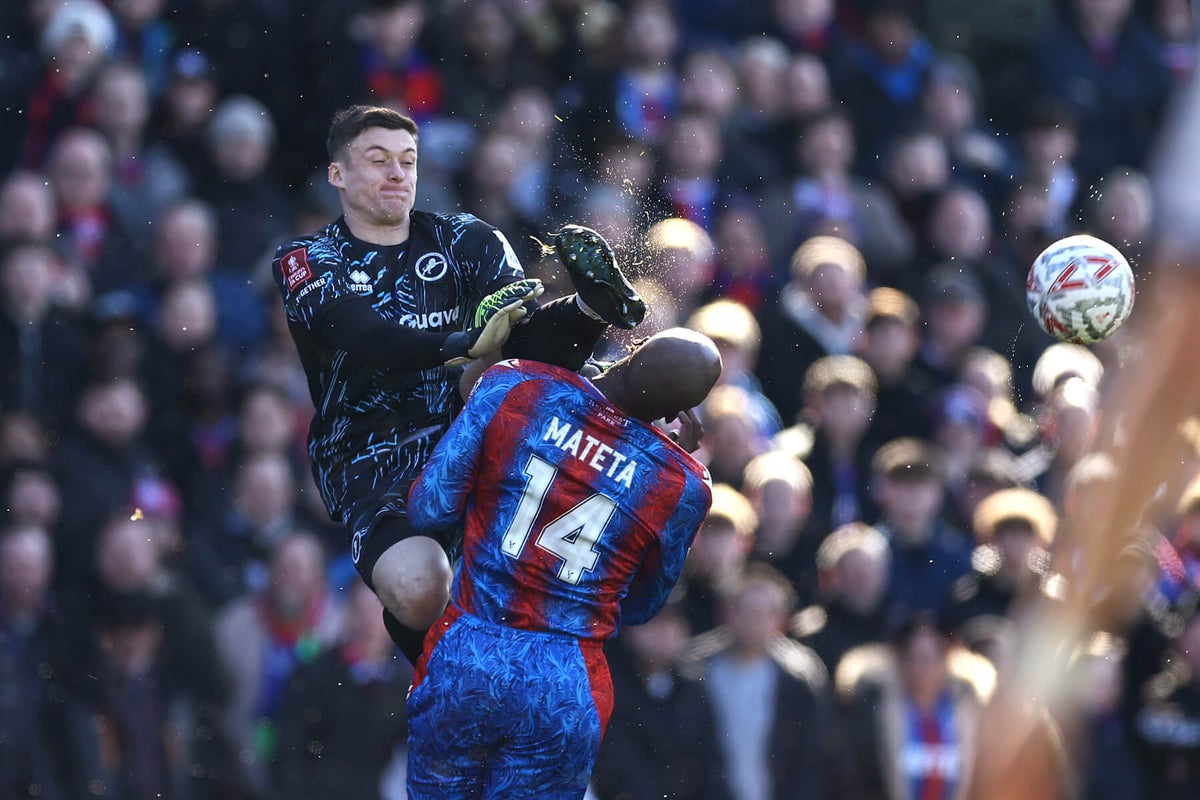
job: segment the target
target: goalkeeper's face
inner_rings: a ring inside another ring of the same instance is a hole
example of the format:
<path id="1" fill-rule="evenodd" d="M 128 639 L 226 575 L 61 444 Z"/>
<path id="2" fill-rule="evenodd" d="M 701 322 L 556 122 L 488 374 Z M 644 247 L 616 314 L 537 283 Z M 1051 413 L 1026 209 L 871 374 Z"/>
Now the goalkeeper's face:
<path id="1" fill-rule="evenodd" d="M 374 225 L 384 226 L 401 224 L 406 220 L 414 204 L 417 178 L 417 142 L 409 131 L 369 127 L 348 143 L 339 158 L 329 165 L 329 182 L 338 189 L 345 212 Z"/>

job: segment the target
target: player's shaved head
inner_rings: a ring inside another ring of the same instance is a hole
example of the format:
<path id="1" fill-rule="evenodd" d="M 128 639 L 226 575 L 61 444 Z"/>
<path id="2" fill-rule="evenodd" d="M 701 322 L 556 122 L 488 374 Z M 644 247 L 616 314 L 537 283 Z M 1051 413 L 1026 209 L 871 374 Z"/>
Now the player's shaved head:
<path id="1" fill-rule="evenodd" d="M 643 341 L 630 355 L 613 365 L 594 381 L 612 403 L 631 416 L 647 421 L 673 417 L 680 412 L 697 406 L 704 400 L 721 374 L 721 359 L 715 344 L 703 334 L 683 328 L 672 328 L 659 333 Z"/>

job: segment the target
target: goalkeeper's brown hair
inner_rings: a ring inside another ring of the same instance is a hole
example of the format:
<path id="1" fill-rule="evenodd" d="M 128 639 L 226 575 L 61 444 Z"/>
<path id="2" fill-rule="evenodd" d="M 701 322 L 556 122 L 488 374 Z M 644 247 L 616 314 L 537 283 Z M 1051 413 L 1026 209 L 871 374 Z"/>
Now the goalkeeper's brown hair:
<path id="1" fill-rule="evenodd" d="M 390 130 L 405 130 L 413 136 L 414 140 L 418 140 L 418 125 L 413 119 L 393 109 L 380 106 L 354 105 L 337 111 L 332 119 L 326 143 L 327 153 L 330 161 L 337 161 L 350 141 L 369 128 L 382 128 Z"/>

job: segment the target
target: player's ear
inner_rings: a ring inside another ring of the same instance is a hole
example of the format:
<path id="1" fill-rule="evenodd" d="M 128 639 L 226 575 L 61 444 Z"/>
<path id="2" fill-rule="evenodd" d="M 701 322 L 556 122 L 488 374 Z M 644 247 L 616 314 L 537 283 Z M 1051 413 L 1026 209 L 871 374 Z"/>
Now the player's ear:
<path id="1" fill-rule="evenodd" d="M 328 165 L 327 172 L 327 179 L 329 184 L 340 189 L 345 186 L 340 163 L 335 160 Z"/>

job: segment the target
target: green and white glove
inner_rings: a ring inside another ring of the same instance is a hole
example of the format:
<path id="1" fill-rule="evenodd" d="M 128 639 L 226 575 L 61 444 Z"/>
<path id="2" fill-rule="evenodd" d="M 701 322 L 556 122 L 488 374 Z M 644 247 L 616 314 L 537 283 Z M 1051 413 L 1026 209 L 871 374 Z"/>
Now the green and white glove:
<path id="1" fill-rule="evenodd" d="M 485 354 L 498 352 L 510 335 L 512 326 L 529 313 L 523 304 L 538 297 L 545 290 L 540 281 L 535 279 L 526 279 L 506 286 L 487 296 L 480 302 L 473 319 L 474 325 L 466 331 L 449 335 L 443 347 L 446 366 L 460 365 Z"/>
<path id="2" fill-rule="evenodd" d="M 502 287 L 482 299 L 476 308 L 471 327 L 484 327 L 498 311 L 508 306 L 514 301 L 519 301 L 523 304 L 531 301 L 542 295 L 545 287 L 539 279 L 523 279 Z"/>

